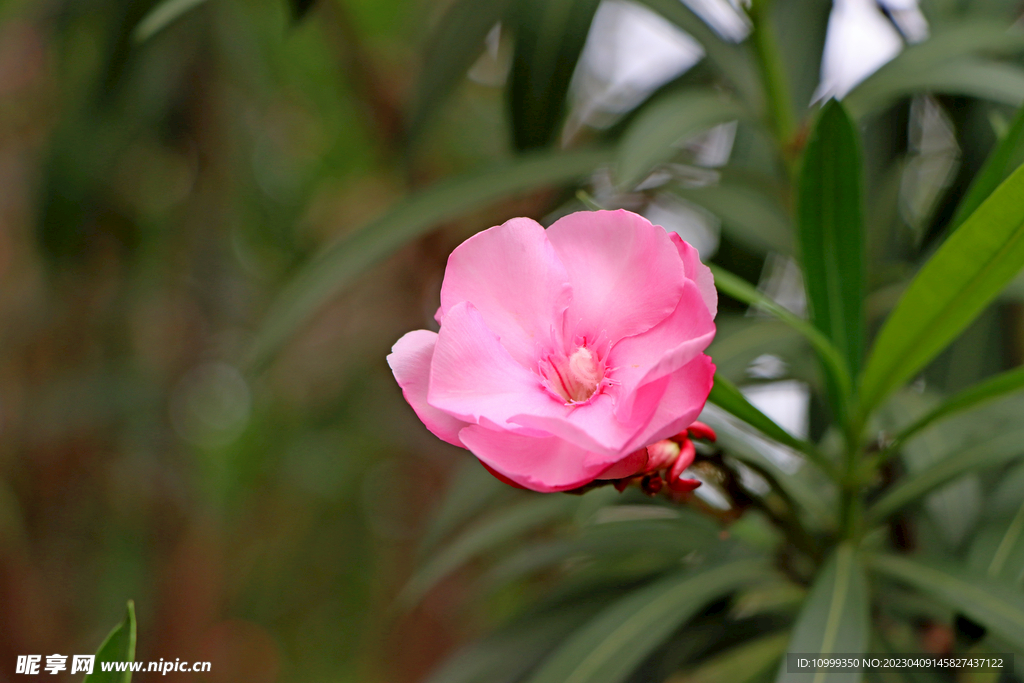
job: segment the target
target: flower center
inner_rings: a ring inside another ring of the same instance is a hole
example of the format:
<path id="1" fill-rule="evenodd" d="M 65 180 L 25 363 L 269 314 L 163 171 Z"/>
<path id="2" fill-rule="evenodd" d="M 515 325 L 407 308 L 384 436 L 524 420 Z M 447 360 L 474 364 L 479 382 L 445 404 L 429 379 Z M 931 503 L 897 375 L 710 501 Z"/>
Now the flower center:
<path id="1" fill-rule="evenodd" d="M 595 394 L 604 379 L 605 371 L 603 365 L 591 350 L 584 346 L 579 346 L 568 358 L 548 359 L 542 363 L 542 373 L 548 381 L 550 388 L 568 403 L 578 403 L 587 401 Z"/>

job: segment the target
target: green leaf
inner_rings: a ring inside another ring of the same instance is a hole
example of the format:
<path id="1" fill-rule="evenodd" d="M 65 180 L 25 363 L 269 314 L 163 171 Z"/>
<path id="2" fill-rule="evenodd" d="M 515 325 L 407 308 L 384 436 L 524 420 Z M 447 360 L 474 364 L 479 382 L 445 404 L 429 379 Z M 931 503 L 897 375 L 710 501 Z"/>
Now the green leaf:
<path id="1" fill-rule="evenodd" d="M 487 581 L 490 585 L 497 586 L 552 567 L 574 558 L 585 558 L 606 562 L 619 558 L 666 558 L 668 562 L 676 562 L 690 552 L 713 545 L 719 540 L 720 528 L 705 517 L 683 510 L 677 519 L 641 519 L 604 522 L 590 525 L 577 537 L 539 543 L 526 546 L 495 566 L 488 574 Z M 634 506 L 616 506 L 616 511 L 625 512 L 620 508 Z M 649 511 L 658 512 L 660 507 Z"/>
<path id="2" fill-rule="evenodd" d="M 805 379 L 814 374 L 818 367 L 816 358 L 811 356 L 808 363 L 805 339 L 787 325 L 775 319 L 727 313 L 723 311 L 716 318 L 716 337 L 707 352 L 714 360 L 718 372 L 727 379 L 741 381 L 748 378 L 747 370 L 755 360 L 766 353 L 779 357 L 789 363 L 790 376 Z"/>
<path id="3" fill-rule="evenodd" d="M 713 386 L 708 400 L 774 440 L 801 452 L 805 452 L 812 447 L 808 443 L 796 438 L 782 428 L 747 400 L 737 387 L 724 377 L 716 373 Z"/>
<path id="4" fill-rule="evenodd" d="M 973 536 L 968 553 L 968 563 L 973 570 L 978 571 L 992 579 L 997 579 L 1018 585 L 1024 577 L 1024 504 L 1021 504 L 1012 518 L 993 520 L 981 527 Z"/>
<path id="5" fill-rule="evenodd" d="M 465 77 L 468 71 L 485 48 L 485 39 L 494 26 L 504 18 L 512 0 L 458 0 L 450 4 L 431 33 L 424 47 L 422 62 L 423 68 L 417 81 L 416 93 L 409 126 L 411 139 L 416 139 L 439 106 Z"/>
<path id="6" fill-rule="evenodd" d="M 582 150 L 573 152 L 551 152 L 528 156 L 442 182 L 402 201 L 387 214 L 371 222 L 343 241 L 328 247 L 299 271 L 278 296 L 265 318 L 252 350 L 253 364 L 262 366 L 318 308 L 368 268 L 409 241 L 427 232 L 442 222 L 512 194 L 570 181 L 585 176 L 610 159 L 610 153 L 603 150 Z"/>
<path id="7" fill-rule="evenodd" d="M 518 621 L 496 633 L 460 649 L 426 679 L 426 683 L 512 683 L 519 680 L 538 660 L 549 652 L 584 620 L 593 616 L 594 609 L 588 605 L 578 605 L 567 609 L 563 608 L 549 614 L 533 615 Z"/>
<path id="8" fill-rule="evenodd" d="M 835 526 L 835 486 L 815 468 L 800 467 L 795 473 L 792 467 L 783 468 L 780 464 L 779 447 L 742 423 L 732 419 L 722 410 L 713 405 L 706 408 L 700 419 L 714 429 L 718 434 L 717 444 L 730 456 L 754 469 L 763 476 L 773 478 L 781 492 L 793 502 L 798 512 L 803 514 L 805 524 L 831 531 Z M 817 452 L 815 462 L 835 481 L 838 477 L 834 466 Z"/>
<path id="9" fill-rule="evenodd" d="M 946 417 L 998 399 L 1024 388 L 1024 366 L 994 376 L 958 393 L 927 413 L 900 432 L 894 440 L 896 445 L 904 443 L 916 434 L 933 423 Z"/>
<path id="10" fill-rule="evenodd" d="M 753 58 L 746 43 L 736 44 L 726 41 L 711 28 L 684 3 L 677 0 L 638 0 L 643 4 L 677 26 L 698 41 L 703 48 L 708 62 L 733 85 L 741 99 L 755 112 L 762 112 L 764 105 L 764 96 Z"/>
<path id="11" fill-rule="evenodd" d="M 861 153 L 858 132 L 842 105 L 837 100 L 830 100 L 823 107 L 806 148 L 800 174 L 797 219 L 802 268 L 814 325 L 821 330 L 843 356 L 852 376 L 858 373 L 863 352 L 864 322 L 864 254 Z M 834 406 L 839 409 L 844 401 L 837 400 Z"/>
<path id="12" fill-rule="evenodd" d="M 940 65 L 919 73 L 901 73 L 899 80 L 894 79 L 892 90 L 884 93 L 852 94 L 843 99 L 851 113 L 857 119 L 891 104 L 898 98 L 924 92 L 975 97 L 1013 106 L 1019 106 L 1024 98 L 1024 70 L 1012 65 L 974 58 L 965 58 L 958 61 Z"/>
<path id="13" fill-rule="evenodd" d="M 691 136 L 704 131 L 718 124 L 746 117 L 746 111 L 740 104 L 719 92 L 702 88 L 688 88 L 661 97 L 645 107 L 629 125 L 619 145 L 617 171 L 619 187 L 630 189 L 642 180 L 658 165 L 671 159 L 676 151 L 675 145 Z"/>
<path id="14" fill-rule="evenodd" d="M 977 173 L 959 205 L 950 225 L 954 229 L 970 216 L 1007 176 L 1014 168 L 1013 161 L 1019 163 L 1021 154 L 1024 150 L 1024 107 L 1020 107 L 1008 130 L 989 155 L 981 169 Z"/>
<path id="15" fill-rule="evenodd" d="M 442 548 L 415 572 L 396 600 L 399 608 L 408 608 L 414 605 L 439 581 L 470 560 L 488 552 L 501 548 L 520 535 L 565 516 L 578 504 L 578 500 L 568 496 L 532 496 L 527 500 L 513 507 L 499 510 L 466 530 Z"/>
<path id="16" fill-rule="evenodd" d="M 538 671 L 528 679 L 530 683 L 615 683 L 625 680 L 636 667 L 673 632 L 702 607 L 722 596 L 765 577 L 769 572 L 763 561 L 758 559 L 743 559 L 717 563 L 697 571 L 680 572 L 637 590 L 608 607 L 573 635 L 542 663 Z"/>
<path id="17" fill-rule="evenodd" d="M 132 671 L 102 671 L 101 664 L 105 662 L 134 662 L 136 649 L 136 625 L 134 601 L 128 600 L 126 610 L 126 615 L 123 621 L 114 628 L 100 646 L 96 653 L 93 672 L 84 677 L 83 683 L 130 683 L 132 676 Z"/>
<path id="18" fill-rule="evenodd" d="M 866 560 L 868 567 L 877 573 L 905 584 L 941 602 L 983 625 L 1018 648 L 1024 648 L 1024 595 L 1012 585 L 991 579 L 956 565 L 929 560 L 906 558 L 880 554 L 867 556 Z"/>
<path id="19" fill-rule="evenodd" d="M 587 37 L 592 20 L 601 0 L 522 0 L 517 3 L 515 28 L 516 42 L 508 88 L 514 146 L 520 151 L 543 147 L 551 143 L 559 132 L 567 107 L 568 88 Z"/>
<path id="20" fill-rule="evenodd" d="M 764 187 L 734 176 L 724 175 L 718 184 L 702 188 L 672 187 L 670 193 L 711 212 L 721 221 L 723 231 L 741 243 L 762 252 L 772 251 L 792 253 L 792 224 L 786 209 L 779 200 L 781 192 L 778 188 Z"/>
<path id="21" fill-rule="evenodd" d="M 979 476 L 975 473 L 969 473 L 955 478 L 922 498 L 922 507 L 932 520 L 938 538 L 944 541 L 951 550 L 959 547 L 963 541 L 972 531 L 981 511 L 983 494 Z M 956 423 L 950 423 L 942 428 L 932 430 L 906 444 L 900 451 L 907 474 L 906 478 L 912 478 L 942 462 L 976 439 L 965 439 L 963 432 Z M 907 391 L 903 399 L 909 399 L 914 395 Z"/>
<path id="22" fill-rule="evenodd" d="M 846 369 L 842 356 L 827 338 L 812 325 L 770 299 L 741 278 L 712 264 L 710 266 L 715 280 L 715 284 L 719 291 L 772 315 L 799 332 L 808 340 L 818 353 L 827 372 L 844 396 L 849 395 L 851 387 L 850 376 Z"/>
<path id="23" fill-rule="evenodd" d="M 839 653 L 865 653 L 868 644 L 870 617 L 869 612 L 871 599 L 861 558 L 853 543 L 846 542 L 839 545 L 820 571 L 811 588 L 794 628 L 787 652 L 819 654 L 823 656 Z M 860 674 L 831 674 L 827 672 L 817 672 L 812 683 L 834 683 L 838 681 L 860 681 Z M 783 660 L 777 680 L 779 683 L 808 680 L 808 675 L 788 673 Z"/>
<path id="24" fill-rule="evenodd" d="M 900 97 L 920 92 L 937 92 L 948 95 L 963 95 L 1018 106 L 1024 98 L 1024 70 L 1005 63 L 971 57 L 967 57 L 932 68 L 920 73 L 902 73 L 900 79 L 894 79 L 893 89 L 871 100 L 863 95 L 851 95 L 846 98 L 851 113 L 858 119 L 868 113 L 880 110 Z"/>
<path id="25" fill-rule="evenodd" d="M 1024 49 L 1024 31 L 1008 28 L 1004 21 L 959 21 L 936 31 L 925 41 L 908 47 L 852 90 L 843 100 L 855 118 L 882 108 L 897 98 L 916 92 L 931 90 L 953 94 L 988 96 L 994 93 L 1001 96 L 994 99 L 1012 98 L 1012 76 L 1007 83 L 1003 65 L 980 61 L 970 56 L 979 53 L 1010 53 Z"/>
<path id="26" fill-rule="evenodd" d="M 151 9 L 139 22 L 133 31 L 132 36 L 137 43 L 144 42 L 191 10 L 207 1 L 205 0 L 163 0 Z"/>
<path id="27" fill-rule="evenodd" d="M 941 246 L 917 274 L 886 321 L 876 340 L 861 380 L 860 393 L 862 416 L 866 415 L 894 390 L 916 374 L 966 328 L 998 294 L 1024 265 L 1024 165 L 1016 170 Z"/>
<path id="28" fill-rule="evenodd" d="M 1019 431 L 1001 434 L 988 441 L 982 441 L 963 451 L 956 451 L 934 465 L 906 477 L 882 495 L 866 512 L 866 518 L 869 524 L 879 524 L 890 515 L 947 483 L 969 472 L 1003 465 L 1024 454 L 1024 441 Z"/>
<path id="29" fill-rule="evenodd" d="M 717 655 L 703 663 L 696 669 L 687 673 L 679 680 L 688 683 L 749 683 L 760 679 L 785 653 L 790 635 L 785 632 L 760 637 L 750 640 Z"/>
<path id="30" fill-rule="evenodd" d="M 780 65 L 784 74 L 790 97 L 789 108 L 800 116 L 815 98 L 815 93 L 821 80 L 821 64 L 833 2 L 829 0 L 788 0 L 784 2 L 773 2 L 768 5 L 768 28 L 779 37 L 777 41 Z M 786 39 L 792 36 L 799 39 Z"/>
<path id="31" fill-rule="evenodd" d="M 420 557 L 432 551 L 456 529 L 483 512 L 488 505 L 514 495 L 518 492 L 492 475 L 474 458 L 467 458 L 458 468 L 447 487 L 447 491 L 439 507 L 432 516 L 421 540 L 418 552 Z"/>

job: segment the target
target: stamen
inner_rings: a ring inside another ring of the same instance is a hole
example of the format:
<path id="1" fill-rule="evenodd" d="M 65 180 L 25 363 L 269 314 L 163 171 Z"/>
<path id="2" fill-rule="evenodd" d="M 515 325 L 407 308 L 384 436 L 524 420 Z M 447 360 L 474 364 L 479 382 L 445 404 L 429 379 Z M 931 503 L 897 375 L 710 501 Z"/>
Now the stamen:
<path id="1" fill-rule="evenodd" d="M 585 346 L 580 346 L 568 357 L 550 357 L 541 362 L 541 374 L 548 380 L 548 387 L 568 403 L 581 403 L 588 400 L 597 393 L 605 378 L 605 368 L 594 352 Z"/>

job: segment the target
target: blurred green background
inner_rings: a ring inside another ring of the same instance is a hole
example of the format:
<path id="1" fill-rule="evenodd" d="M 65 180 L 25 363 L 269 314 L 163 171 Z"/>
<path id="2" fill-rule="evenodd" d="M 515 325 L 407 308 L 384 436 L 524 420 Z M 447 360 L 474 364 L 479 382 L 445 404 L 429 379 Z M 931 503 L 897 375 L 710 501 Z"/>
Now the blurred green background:
<path id="1" fill-rule="evenodd" d="M 249 371 L 245 354 L 270 297 L 311 252 L 383 211 L 409 187 L 502 149 L 499 90 L 478 87 L 460 101 L 412 166 L 403 165 L 403 102 L 417 67 L 418 47 L 437 8 L 430 2 L 365 0 L 323 3 L 300 21 L 285 2 L 219 0 L 196 7 L 142 45 L 130 33 L 154 3 L 135 0 L 29 1 L 0 4 L 0 515 L 0 680 L 10 680 L 18 653 L 92 653 L 134 597 L 139 617 L 139 659 L 212 659 L 211 681 L 413 681 L 453 642 L 453 622 L 441 605 L 385 627 L 385 610 L 408 569 L 411 548 L 457 452 L 427 438 L 391 378 L 384 356 L 398 335 L 427 321 L 448 250 L 470 231 L 530 206 L 499 207 L 415 244 L 322 311 L 265 373 Z"/>

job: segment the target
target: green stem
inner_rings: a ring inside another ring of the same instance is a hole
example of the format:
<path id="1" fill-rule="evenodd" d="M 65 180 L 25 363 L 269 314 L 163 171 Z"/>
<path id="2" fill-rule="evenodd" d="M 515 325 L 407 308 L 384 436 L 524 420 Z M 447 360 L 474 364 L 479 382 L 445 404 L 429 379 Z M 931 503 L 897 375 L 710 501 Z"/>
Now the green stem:
<path id="1" fill-rule="evenodd" d="M 788 162 L 792 163 L 791 157 L 787 152 L 790 148 L 796 126 L 796 117 L 793 109 L 789 86 L 778 45 L 775 32 L 770 18 L 771 0 L 753 0 L 750 11 L 753 28 L 751 38 L 755 47 L 772 126 L 781 149 Z"/>
<path id="2" fill-rule="evenodd" d="M 755 495 L 750 496 L 759 503 L 758 507 L 764 511 L 782 531 L 791 544 L 819 563 L 823 558 L 822 552 L 814 538 L 808 531 L 799 518 L 799 506 L 788 493 L 775 476 L 766 468 L 748 461 L 743 464 L 753 470 L 767 481 L 772 491 L 781 498 L 787 508 L 785 517 L 779 517 L 769 509 L 767 505 Z"/>
<path id="3" fill-rule="evenodd" d="M 845 457 L 845 470 L 841 489 L 840 510 L 840 526 L 843 538 L 857 541 L 863 533 L 863 516 L 864 502 L 862 498 L 864 475 L 862 468 L 861 456 L 862 452 L 859 436 L 859 430 L 855 431 L 851 429 L 847 434 L 847 439 Z"/>

